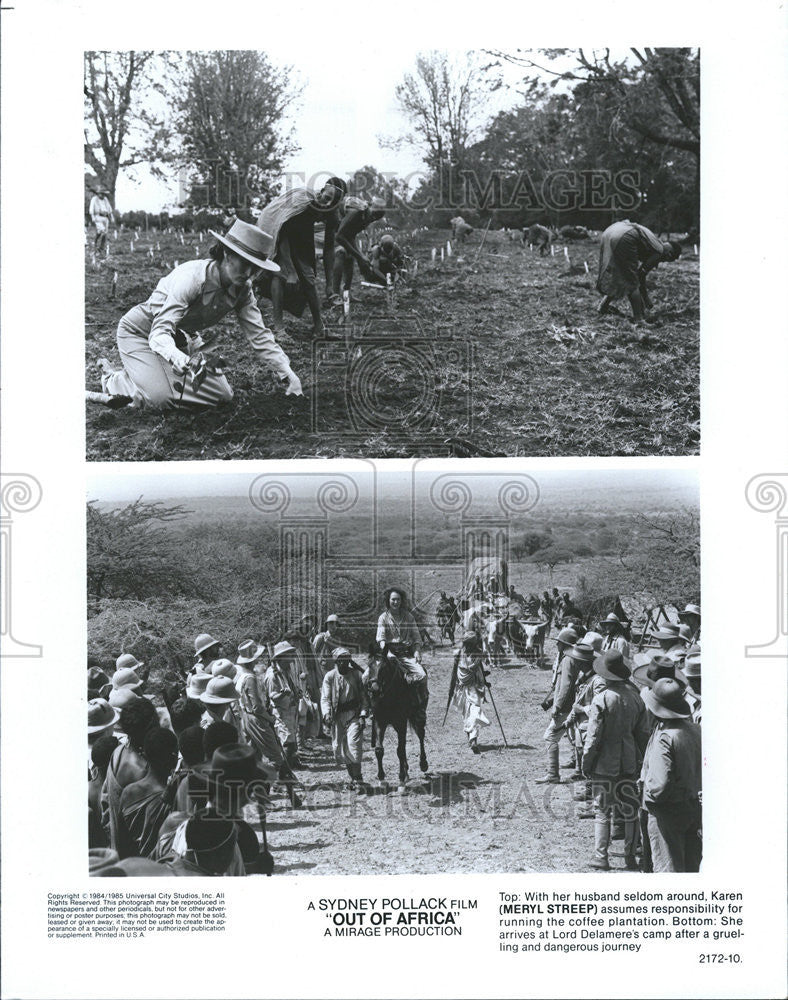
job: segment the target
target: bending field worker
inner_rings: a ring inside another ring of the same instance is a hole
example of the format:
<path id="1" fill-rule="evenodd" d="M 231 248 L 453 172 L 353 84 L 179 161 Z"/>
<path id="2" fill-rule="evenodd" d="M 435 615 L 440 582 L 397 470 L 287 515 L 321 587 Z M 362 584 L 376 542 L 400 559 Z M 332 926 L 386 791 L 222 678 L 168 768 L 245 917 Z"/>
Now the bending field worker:
<path id="1" fill-rule="evenodd" d="M 681 253 L 681 244 L 677 241 L 663 242 L 650 230 L 644 226 L 626 221 L 619 221 L 602 232 L 597 289 L 604 297 L 598 309 L 600 315 L 607 313 L 612 302 L 625 296 L 629 298 L 635 322 L 644 320 L 645 310 L 653 307 L 646 285 L 646 275 L 662 262 L 671 262 L 677 260 Z"/>
<path id="2" fill-rule="evenodd" d="M 278 273 L 278 266 L 268 259 L 272 239 L 255 227 L 239 220 L 223 235 L 210 231 L 217 241 L 211 249 L 209 259 L 191 261 L 181 264 L 160 280 L 148 300 L 132 308 L 120 320 L 116 338 L 123 369 L 114 371 L 106 359 L 101 358 L 103 403 L 110 406 L 125 405 L 156 410 L 212 408 L 231 401 L 234 392 L 220 368 L 208 360 L 213 338 L 201 336 L 201 332 L 215 325 L 230 312 L 235 312 L 246 338 L 260 360 L 286 388 L 286 394 L 302 395 L 301 382 L 290 366 L 289 359 L 265 325 L 252 290 L 250 281 L 263 271 Z M 93 402 L 96 394 L 88 394 Z"/>

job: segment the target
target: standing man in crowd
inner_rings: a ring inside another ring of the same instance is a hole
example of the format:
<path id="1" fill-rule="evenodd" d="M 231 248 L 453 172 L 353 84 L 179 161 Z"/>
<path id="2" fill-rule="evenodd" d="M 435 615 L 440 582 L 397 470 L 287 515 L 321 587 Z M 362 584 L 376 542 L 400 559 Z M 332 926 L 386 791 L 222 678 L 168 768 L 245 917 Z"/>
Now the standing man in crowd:
<path id="1" fill-rule="evenodd" d="M 548 768 L 544 777 L 536 779 L 537 783 L 557 784 L 561 782 L 559 771 L 559 745 L 562 737 L 567 736 L 565 722 L 574 702 L 577 681 L 582 665 L 592 664 L 594 660 L 594 648 L 577 643 L 567 647 L 560 658 L 550 722 L 543 737 L 548 745 Z M 565 642 L 569 630 L 563 630 L 559 635 L 559 642 Z"/>
<path id="2" fill-rule="evenodd" d="M 700 727 L 691 720 L 691 709 L 684 696 L 684 687 L 676 680 L 662 678 L 642 693 L 645 704 L 658 721 L 648 741 L 641 770 L 642 804 L 648 815 L 647 826 L 654 872 L 699 872 L 702 851 L 701 831 L 702 825 L 700 796 L 702 785 L 701 773 L 702 759 Z"/>
<path id="3" fill-rule="evenodd" d="M 463 634 L 461 644 L 454 657 L 452 684 L 452 695 L 454 703 L 463 716 L 464 729 L 471 751 L 475 754 L 481 753 L 478 743 L 480 727 L 491 725 L 484 712 L 484 705 L 488 685 L 483 667 L 483 650 L 481 641 L 474 631 L 466 630 Z"/>
<path id="4" fill-rule="evenodd" d="M 361 673 L 352 663 L 350 651 L 341 646 L 332 651 L 333 667 L 323 678 L 321 697 L 321 706 L 323 718 L 331 730 L 333 752 L 337 763 L 346 767 L 350 780 L 351 789 L 361 792 L 365 790 L 362 775 L 362 745 L 363 729 L 369 709 L 369 704 Z"/>
<path id="5" fill-rule="evenodd" d="M 609 649 L 594 661 L 594 671 L 607 682 L 605 688 L 593 698 L 588 711 L 588 726 L 585 740 L 582 767 L 583 774 L 591 780 L 594 799 L 594 853 L 590 863 L 593 869 L 610 871 L 608 852 L 611 835 L 611 820 L 621 817 L 624 822 L 624 848 L 626 869 L 632 871 L 639 870 L 635 859 L 638 807 L 636 785 L 638 767 L 649 736 L 645 707 L 635 687 L 629 683 L 630 672 L 619 649 Z"/>

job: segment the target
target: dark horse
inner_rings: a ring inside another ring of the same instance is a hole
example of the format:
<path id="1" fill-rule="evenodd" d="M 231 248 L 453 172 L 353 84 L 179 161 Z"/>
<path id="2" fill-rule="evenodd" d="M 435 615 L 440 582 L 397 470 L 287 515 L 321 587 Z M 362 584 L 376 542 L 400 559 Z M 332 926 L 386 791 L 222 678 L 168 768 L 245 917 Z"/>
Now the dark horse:
<path id="1" fill-rule="evenodd" d="M 387 728 L 392 725 L 397 735 L 397 754 L 400 762 L 399 779 L 400 789 L 404 788 L 408 775 L 408 767 L 406 751 L 406 736 L 408 722 L 419 740 L 420 750 L 419 765 L 422 772 L 428 772 L 428 764 L 424 745 L 428 696 L 425 683 L 409 684 L 396 660 L 387 656 L 387 652 L 374 645 L 369 650 L 366 688 L 372 712 L 371 744 L 376 755 L 379 781 L 383 781 L 385 777 L 383 766 L 384 747 L 383 742 Z"/>

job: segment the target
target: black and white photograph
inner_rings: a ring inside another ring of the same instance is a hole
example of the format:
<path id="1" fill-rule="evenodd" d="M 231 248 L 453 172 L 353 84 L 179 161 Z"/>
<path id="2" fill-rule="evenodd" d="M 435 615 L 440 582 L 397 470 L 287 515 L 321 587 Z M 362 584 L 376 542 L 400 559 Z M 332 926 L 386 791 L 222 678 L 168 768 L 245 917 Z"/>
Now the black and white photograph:
<path id="1" fill-rule="evenodd" d="M 89 838 L 91 875 L 341 875 L 503 872 L 698 872 L 701 861 L 701 630 L 698 486 L 694 471 L 621 470 L 525 472 L 399 468 L 337 463 L 336 471 L 217 476 L 152 474 L 92 477 L 87 511 Z"/>
<path id="2" fill-rule="evenodd" d="M 698 48 L 429 49 L 352 45 L 329 60 L 318 34 L 285 48 L 199 51 L 86 51 L 84 55 L 86 453 L 89 460 L 285 459 L 318 457 L 696 455 L 700 444 L 700 52 Z"/>

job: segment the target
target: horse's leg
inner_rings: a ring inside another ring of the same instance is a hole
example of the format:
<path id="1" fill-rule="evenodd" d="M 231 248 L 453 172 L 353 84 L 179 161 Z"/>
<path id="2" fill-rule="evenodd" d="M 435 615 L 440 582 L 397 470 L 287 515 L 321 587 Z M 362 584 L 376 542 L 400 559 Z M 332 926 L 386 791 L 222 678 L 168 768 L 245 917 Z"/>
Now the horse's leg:
<path id="1" fill-rule="evenodd" d="M 420 752 L 419 762 L 420 770 L 425 774 L 428 770 L 428 764 L 425 747 L 425 722 L 421 720 L 414 726 L 414 730 L 419 740 Z"/>
<path id="2" fill-rule="evenodd" d="M 377 767 L 378 771 L 377 776 L 379 781 L 383 781 L 385 777 L 383 766 L 383 759 L 384 751 L 383 740 L 386 728 L 386 724 L 379 724 L 373 715 L 372 732 L 372 742 L 377 762 Z"/>
<path id="3" fill-rule="evenodd" d="M 396 728 L 398 741 L 397 746 L 397 753 L 400 764 L 399 778 L 400 784 L 400 788 L 404 789 L 408 776 L 408 770 L 406 746 L 407 722 L 403 720 Z"/>

